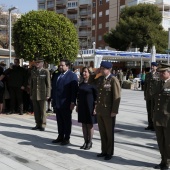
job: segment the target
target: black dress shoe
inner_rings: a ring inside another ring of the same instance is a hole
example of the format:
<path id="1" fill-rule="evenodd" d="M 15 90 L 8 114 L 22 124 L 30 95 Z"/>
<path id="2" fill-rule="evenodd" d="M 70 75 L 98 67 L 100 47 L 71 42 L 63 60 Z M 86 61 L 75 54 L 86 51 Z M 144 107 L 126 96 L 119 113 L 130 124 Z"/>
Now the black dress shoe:
<path id="1" fill-rule="evenodd" d="M 63 140 L 63 138 L 59 137 L 58 138 L 52 141 L 52 143 L 61 143 Z"/>
<path id="2" fill-rule="evenodd" d="M 165 165 L 166 166 L 162 166 L 164 167 L 160 170 L 170 170 L 170 167 Z"/>
<path id="3" fill-rule="evenodd" d="M 98 154 L 97 153 L 97 157 L 104 157 L 108 154 L 102 153 Z"/>
<path id="4" fill-rule="evenodd" d="M 159 164 L 155 166 L 154 165 L 154 169 L 159 169 L 163 170 L 161 169 L 165 166 L 164 165 L 160 163 L 161 164 Z"/>
<path id="5" fill-rule="evenodd" d="M 87 144 L 86 142 L 79 148 L 81 149 L 85 149 Z"/>
<path id="6" fill-rule="evenodd" d="M 32 130 L 36 130 L 41 128 L 38 126 L 36 126 L 32 128 Z"/>
<path id="7" fill-rule="evenodd" d="M 105 160 L 110 160 L 112 157 L 112 155 L 108 154 L 107 153 L 104 159 Z"/>
<path id="8" fill-rule="evenodd" d="M 61 145 L 66 145 L 70 144 L 70 141 L 68 140 L 63 140 L 61 143 Z"/>
<path id="9" fill-rule="evenodd" d="M 41 131 L 45 131 L 45 128 L 44 127 L 40 127 L 39 130 Z"/>
<path id="10" fill-rule="evenodd" d="M 85 148 L 83 149 L 86 150 L 90 150 L 88 149 L 92 148 L 92 142 L 88 142 Z"/>
<path id="11" fill-rule="evenodd" d="M 146 130 L 150 130 L 154 131 L 154 127 L 153 126 L 149 126 L 144 129 Z"/>

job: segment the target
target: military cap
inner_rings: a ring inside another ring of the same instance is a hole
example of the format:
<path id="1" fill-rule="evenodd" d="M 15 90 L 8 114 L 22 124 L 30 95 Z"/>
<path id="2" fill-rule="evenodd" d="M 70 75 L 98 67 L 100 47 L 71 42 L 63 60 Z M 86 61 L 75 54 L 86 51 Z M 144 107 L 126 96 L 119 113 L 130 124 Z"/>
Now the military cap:
<path id="1" fill-rule="evenodd" d="M 157 66 L 156 67 L 159 65 L 155 62 L 151 62 L 152 67 L 153 66 Z"/>
<path id="2" fill-rule="evenodd" d="M 45 60 L 41 58 L 36 58 L 35 61 L 35 62 L 39 63 L 37 62 L 43 62 Z"/>
<path id="3" fill-rule="evenodd" d="M 170 69 L 170 65 L 168 64 L 160 64 L 158 67 L 158 71 L 165 71 L 169 69 Z"/>
<path id="4" fill-rule="evenodd" d="M 112 68 L 112 63 L 107 61 L 102 61 L 100 66 L 105 68 L 108 69 Z"/>

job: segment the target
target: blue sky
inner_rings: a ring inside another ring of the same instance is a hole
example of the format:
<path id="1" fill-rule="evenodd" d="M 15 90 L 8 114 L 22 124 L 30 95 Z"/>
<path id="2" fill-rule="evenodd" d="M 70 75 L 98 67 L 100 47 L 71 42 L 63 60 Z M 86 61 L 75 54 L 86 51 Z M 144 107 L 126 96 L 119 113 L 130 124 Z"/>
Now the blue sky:
<path id="1" fill-rule="evenodd" d="M 0 0 L 0 6 L 3 6 L 1 5 L 5 6 L 6 11 L 7 9 L 14 6 L 18 8 L 16 11 L 17 12 L 22 13 L 26 13 L 32 10 L 37 10 L 37 0 Z"/>

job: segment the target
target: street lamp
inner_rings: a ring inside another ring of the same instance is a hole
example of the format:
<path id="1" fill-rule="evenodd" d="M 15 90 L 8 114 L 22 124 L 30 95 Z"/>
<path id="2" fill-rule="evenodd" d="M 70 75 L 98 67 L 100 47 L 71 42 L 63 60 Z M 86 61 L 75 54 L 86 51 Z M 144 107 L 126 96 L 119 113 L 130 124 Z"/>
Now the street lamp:
<path id="1" fill-rule="evenodd" d="M 9 13 L 9 63 L 11 63 L 11 11 L 16 10 L 14 9 L 18 9 L 16 7 L 12 7 L 8 9 Z"/>
<path id="2" fill-rule="evenodd" d="M 168 65 L 169 63 L 169 58 L 170 46 L 170 28 L 168 28 Z"/>

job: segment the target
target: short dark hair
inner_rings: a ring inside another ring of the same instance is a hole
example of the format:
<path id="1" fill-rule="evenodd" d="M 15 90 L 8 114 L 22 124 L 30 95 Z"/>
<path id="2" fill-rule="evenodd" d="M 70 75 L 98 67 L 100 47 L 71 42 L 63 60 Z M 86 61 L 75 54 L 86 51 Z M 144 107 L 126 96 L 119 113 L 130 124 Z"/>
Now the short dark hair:
<path id="1" fill-rule="evenodd" d="M 66 59 L 61 59 L 60 62 L 65 62 L 65 64 L 66 66 L 70 66 L 70 61 Z"/>
<path id="2" fill-rule="evenodd" d="M 16 62 L 20 63 L 19 59 L 17 58 L 15 58 L 14 61 L 18 61 Z"/>

